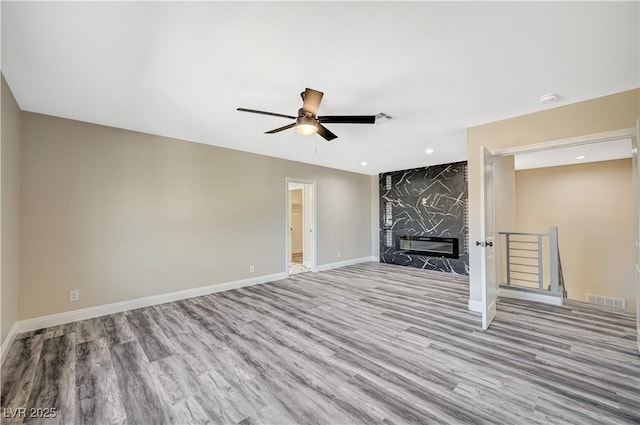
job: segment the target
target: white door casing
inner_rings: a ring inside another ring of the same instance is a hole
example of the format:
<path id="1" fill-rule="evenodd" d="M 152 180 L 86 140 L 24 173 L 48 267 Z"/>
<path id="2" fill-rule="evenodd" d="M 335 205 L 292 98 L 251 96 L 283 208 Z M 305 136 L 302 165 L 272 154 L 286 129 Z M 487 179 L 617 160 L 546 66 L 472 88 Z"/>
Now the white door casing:
<path id="1" fill-rule="evenodd" d="M 483 146 L 481 149 L 480 169 L 482 174 L 480 180 L 480 217 L 481 221 L 480 232 L 480 240 L 476 242 L 476 249 L 481 249 L 483 253 L 481 262 L 482 298 L 482 328 L 487 330 L 496 314 L 497 293 L 496 264 L 495 246 L 496 242 L 494 208 L 494 184 L 493 155 Z"/>
<path id="2" fill-rule="evenodd" d="M 639 151 L 640 143 L 640 117 L 636 124 L 636 133 L 632 140 L 632 166 L 633 182 L 635 202 L 634 201 L 635 209 L 635 266 L 636 288 L 636 310 L 637 332 L 637 345 L 639 355 L 640 353 L 640 155 Z"/>

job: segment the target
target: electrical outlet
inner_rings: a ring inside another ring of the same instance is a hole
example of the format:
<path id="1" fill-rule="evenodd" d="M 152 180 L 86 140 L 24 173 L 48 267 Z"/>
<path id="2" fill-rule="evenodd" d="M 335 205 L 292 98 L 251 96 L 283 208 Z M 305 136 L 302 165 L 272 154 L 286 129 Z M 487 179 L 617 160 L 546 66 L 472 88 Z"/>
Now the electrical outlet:
<path id="1" fill-rule="evenodd" d="M 249 267 L 249 271 L 250 273 L 254 273 L 255 272 L 255 268 L 254 265 L 250 265 Z"/>
<path id="2" fill-rule="evenodd" d="M 342 254 L 341 251 L 338 251 L 337 253 L 337 257 L 340 258 Z"/>
<path id="3" fill-rule="evenodd" d="M 79 290 L 70 290 L 69 293 L 69 301 L 74 302 L 78 301 L 80 297 L 79 292 Z"/>

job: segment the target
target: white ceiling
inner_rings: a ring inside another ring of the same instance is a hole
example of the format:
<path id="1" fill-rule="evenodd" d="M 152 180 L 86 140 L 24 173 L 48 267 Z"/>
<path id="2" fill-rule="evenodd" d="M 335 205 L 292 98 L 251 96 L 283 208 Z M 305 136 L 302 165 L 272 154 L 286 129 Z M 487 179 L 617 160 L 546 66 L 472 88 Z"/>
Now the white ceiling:
<path id="1" fill-rule="evenodd" d="M 514 155 L 515 170 L 519 170 L 548 167 L 579 164 L 584 163 L 631 158 L 632 154 L 632 142 L 631 138 L 622 138 L 617 140 L 585 144 L 544 150 Z"/>
<path id="2" fill-rule="evenodd" d="M 22 110 L 31 111 L 263 154 L 368 174 L 465 160 L 467 127 L 639 87 L 639 3 L 473 2 L 251 2 L 2 2 L 2 70 Z M 319 115 L 387 113 L 395 118 L 381 125 L 326 125 L 340 137 L 329 143 L 317 136 L 302 136 L 291 130 L 270 136 L 262 132 L 290 123 L 287 119 L 236 112 L 237 106 L 295 115 L 302 102 L 298 94 L 307 86 L 325 92 Z M 539 104 L 540 94 L 556 92 L 562 99 L 552 106 Z M 434 154 L 426 155 L 425 148 L 434 148 Z"/>

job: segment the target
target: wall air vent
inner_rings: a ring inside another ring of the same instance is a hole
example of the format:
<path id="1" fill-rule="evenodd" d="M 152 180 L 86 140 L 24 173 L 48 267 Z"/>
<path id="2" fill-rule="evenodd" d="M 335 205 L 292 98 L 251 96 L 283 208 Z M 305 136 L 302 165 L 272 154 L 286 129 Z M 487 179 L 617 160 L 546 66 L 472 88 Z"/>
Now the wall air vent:
<path id="1" fill-rule="evenodd" d="M 585 300 L 589 303 L 622 309 L 626 309 L 626 299 L 600 295 L 592 294 L 588 293 Z"/>

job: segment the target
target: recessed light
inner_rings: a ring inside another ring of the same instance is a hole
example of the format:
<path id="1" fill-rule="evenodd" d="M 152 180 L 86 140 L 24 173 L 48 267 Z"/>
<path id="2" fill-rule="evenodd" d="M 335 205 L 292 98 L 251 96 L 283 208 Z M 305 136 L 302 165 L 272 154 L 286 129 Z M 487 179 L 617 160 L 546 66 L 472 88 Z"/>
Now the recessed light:
<path id="1" fill-rule="evenodd" d="M 366 166 L 367 164 L 367 162 L 366 161 L 362 161 L 360 164 L 362 165 L 360 166 Z"/>
<path id="2" fill-rule="evenodd" d="M 587 156 L 583 155 L 578 155 L 580 156 L 576 156 L 576 160 L 582 160 L 587 158 Z"/>
<path id="3" fill-rule="evenodd" d="M 540 103 L 547 104 L 553 103 L 558 101 L 559 97 L 557 94 L 553 93 L 548 93 L 541 96 L 540 95 L 539 101 Z"/>
<path id="4" fill-rule="evenodd" d="M 425 153 L 427 154 L 431 154 L 435 151 L 434 150 L 433 148 L 429 148 L 425 150 Z"/>

